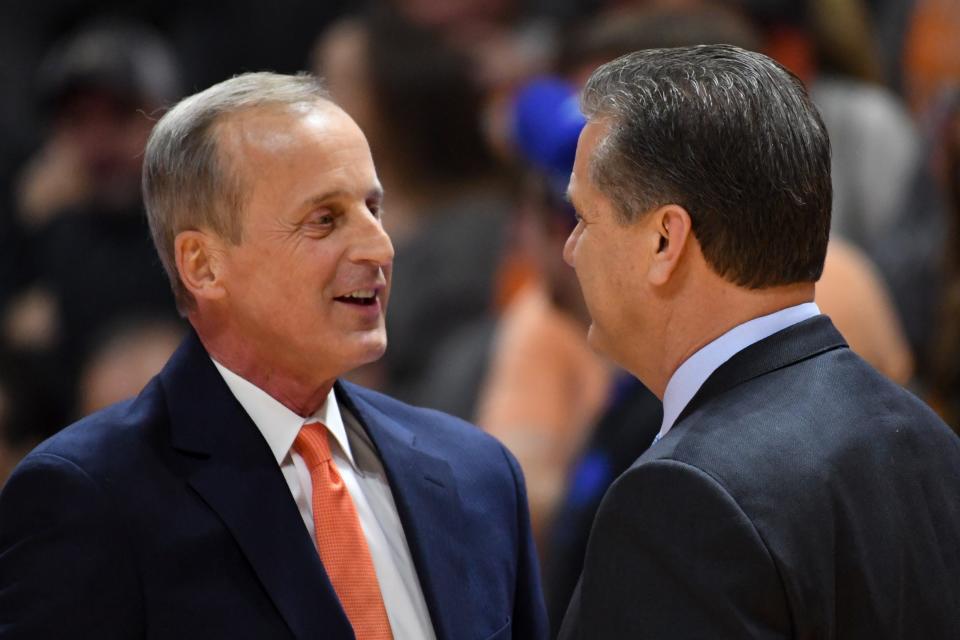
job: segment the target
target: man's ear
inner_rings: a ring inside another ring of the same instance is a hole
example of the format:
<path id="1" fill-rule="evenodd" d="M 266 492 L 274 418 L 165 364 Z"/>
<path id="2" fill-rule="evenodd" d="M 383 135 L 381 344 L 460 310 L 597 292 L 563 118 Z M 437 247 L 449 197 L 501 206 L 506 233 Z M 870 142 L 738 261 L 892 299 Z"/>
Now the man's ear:
<path id="1" fill-rule="evenodd" d="M 210 300 L 222 298 L 225 294 L 221 276 L 223 252 L 220 239 L 210 232 L 198 230 L 185 230 L 176 235 L 174 244 L 176 264 L 181 281 L 186 289 L 198 300 Z"/>
<path id="2" fill-rule="evenodd" d="M 657 285 L 666 284 L 676 270 L 684 254 L 684 250 L 692 238 L 692 222 L 689 214 L 683 207 L 673 204 L 663 206 L 652 212 L 653 232 L 657 234 L 656 240 L 658 244 L 654 255 L 649 267 L 648 276 L 652 284 Z"/>

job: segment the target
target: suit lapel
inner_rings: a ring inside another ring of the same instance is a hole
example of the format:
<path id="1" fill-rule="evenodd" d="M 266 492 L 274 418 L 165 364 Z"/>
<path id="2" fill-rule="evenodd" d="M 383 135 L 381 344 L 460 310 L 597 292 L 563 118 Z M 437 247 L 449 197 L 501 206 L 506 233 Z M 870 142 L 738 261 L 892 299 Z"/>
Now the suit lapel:
<path id="1" fill-rule="evenodd" d="M 216 512 L 234 538 L 295 637 L 303 639 L 318 637 L 319 632 L 326 638 L 353 638 L 353 634 L 281 472 L 262 435 L 230 392 L 195 335 L 190 335 L 161 374 L 170 416 L 173 444 L 188 460 L 187 481 L 211 509 Z"/>
<path id="2" fill-rule="evenodd" d="M 366 391 L 353 385 L 337 383 L 338 402 L 348 408 L 364 427 L 378 451 L 385 470 L 438 640 L 462 636 L 463 630 L 456 627 L 449 613 L 462 610 L 469 597 L 468 584 L 469 566 L 458 533 L 463 529 L 459 515 L 463 509 L 450 466 L 446 461 L 422 450 L 415 435 L 407 428 L 365 400 Z"/>
<path id="3" fill-rule="evenodd" d="M 713 372 L 676 420 L 677 424 L 711 399 L 749 380 L 834 349 L 848 346 L 827 316 L 819 315 L 796 324 L 774 334 L 742 350 Z"/>

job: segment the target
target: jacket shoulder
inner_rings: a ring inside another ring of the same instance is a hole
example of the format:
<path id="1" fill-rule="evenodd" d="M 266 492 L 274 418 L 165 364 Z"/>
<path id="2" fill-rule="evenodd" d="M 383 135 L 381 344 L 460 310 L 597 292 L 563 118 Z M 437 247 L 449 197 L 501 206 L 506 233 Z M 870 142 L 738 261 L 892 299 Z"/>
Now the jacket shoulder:
<path id="1" fill-rule="evenodd" d="M 165 411 L 160 384 L 154 378 L 138 396 L 118 403 L 103 409 L 72 423 L 37 446 L 24 460 L 21 464 L 27 463 L 41 456 L 65 459 L 94 477 L 129 460 L 137 459 L 137 455 L 146 445 L 149 438 L 148 433 L 162 423 Z"/>

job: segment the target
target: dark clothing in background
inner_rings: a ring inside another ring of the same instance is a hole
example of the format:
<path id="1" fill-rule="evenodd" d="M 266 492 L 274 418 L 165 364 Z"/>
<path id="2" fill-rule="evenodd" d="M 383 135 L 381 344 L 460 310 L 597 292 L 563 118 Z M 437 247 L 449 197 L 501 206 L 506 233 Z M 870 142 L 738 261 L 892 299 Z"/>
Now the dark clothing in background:
<path id="1" fill-rule="evenodd" d="M 890 291 L 915 359 L 917 375 L 921 383 L 928 381 L 931 375 L 931 357 L 936 346 L 938 316 L 945 276 L 944 271 L 949 238 L 949 216 L 950 206 L 934 178 L 933 164 L 929 159 L 924 166 L 916 172 L 910 188 L 909 207 L 904 208 L 893 226 L 879 238 L 870 251 Z M 931 159 L 934 154 L 929 145 L 924 154 Z"/>
<path id="2" fill-rule="evenodd" d="M 25 150 L 18 152 L 9 148 L 10 144 L 3 144 L 4 150 L 0 152 L 0 315 L 4 312 L 11 298 L 21 289 L 28 274 L 23 267 L 24 262 L 29 259 L 24 242 L 24 231 L 16 213 L 15 188 L 18 168 L 25 160 L 27 154 Z"/>
<path id="3" fill-rule="evenodd" d="M 553 638 L 558 633 L 564 614 L 581 573 L 588 540 L 596 512 L 605 493 L 613 481 L 620 475 L 650 446 L 662 423 L 662 402 L 633 376 L 624 373 L 617 383 L 610 404 L 598 422 L 573 469 L 568 487 L 553 518 L 548 535 L 547 547 L 544 551 L 544 589 Z"/>
<path id="4" fill-rule="evenodd" d="M 492 336 L 491 326 L 496 278 L 505 241 L 506 222 L 509 203 L 496 195 L 478 194 L 457 201 L 425 215 L 417 234 L 406 242 L 397 244 L 391 295 L 387 313 L 388 347 L 383 363 L 387 372 L 386 392 L 406 402 L 442 409 L 464 418 L 472 416 L 478 390 L 485 370 L 487 347 Z M 459 381 L 458 385 L 446 384 L 441 396 L 430 384 L 441 378 Z"/>
<path id="5" fill-rule="evenodd" d="M 170 286 L 153 245 L 145 215 L 140 209 L 114 212 L 86 209 L 60 214 L 35 234 L 31 242 L 33 282 L 52 293 L 56 303 L 60 329 L 58 351 L 67 367 L 74 371 L 111 324 L 131 315 L 154 315 L 175 317 L 175 308 Z"/>
<path id="6" fill-rule="evenodd" d="M 614 483 L 603 499 L 589 540 L 583 573 L 559 636 L 564 639 L 677 638 L 958 638 L 960 629 L 960 439 L 918 399 L 882 376 L 849 350 L 827 317 L 818 316 L 772 335 L 737 354 L 712 374 L 665 437 L 649 449 Z"/>

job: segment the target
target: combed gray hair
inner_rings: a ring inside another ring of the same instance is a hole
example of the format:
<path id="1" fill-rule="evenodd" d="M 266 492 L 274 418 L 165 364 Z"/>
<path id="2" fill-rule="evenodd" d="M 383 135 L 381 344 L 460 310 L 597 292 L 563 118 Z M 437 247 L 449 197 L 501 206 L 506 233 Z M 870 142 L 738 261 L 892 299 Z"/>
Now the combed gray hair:
<path id="1" fill-rule="evenodd" d="M 182 100 L 162 117 L 153 129 L 146 147 L 142 181 L 143 197 L 154 243 L 173 290 L 178 310 L 185 315 L 195 302 L 180 280 L 176 265 L 174 240 L 177 234 L 185 230 L 209 229 L 233 244 L 238 244 L 242 238 L 243 185 L 239 173 L 218 151 L 216 127 L 228 116 L 259 107 L 313 105 L 330 99 L 318 78 L 307 74 L 285 75 L 267 72 L 238 75 Z"/>

